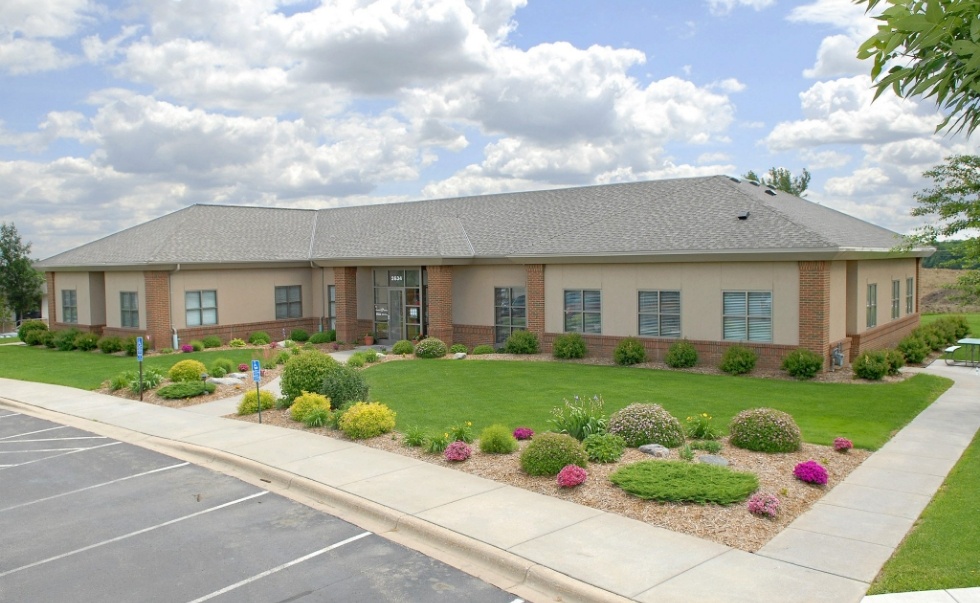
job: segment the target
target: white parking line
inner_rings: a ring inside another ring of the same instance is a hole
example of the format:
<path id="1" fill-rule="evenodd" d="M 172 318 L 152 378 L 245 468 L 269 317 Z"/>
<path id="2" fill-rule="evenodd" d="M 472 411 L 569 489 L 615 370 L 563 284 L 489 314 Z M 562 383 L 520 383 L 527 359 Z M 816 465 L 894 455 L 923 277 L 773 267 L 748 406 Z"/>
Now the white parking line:
<path id="1" fill-rule="evenodd" d="M 87 449 L 85 448 L 76 448 L 39 449 L 10 450 L 0 450 L 0 454 L 20 454 L 32 452 L 57 452 L 66 451 L 75 452 Z"/>
<path id="2" fill-rule="evenodd" d="M 31 501 L 0 509 L 0 512 L 8 511 L 14 509 L 70 495 L 97 488 L 114 484 L 136 478 L 186 466 L 191 463 L 183 462 L 178 464 L 151 470 L 136 474 L 97 484 Z"/>
<path id="3" fill-rule="evenodd" d="M 34 443 L 38 442 L 61 441 L 83 440 L 90 439 L 100 439 L 104 440 L 109 438 L 105 436 L 73 436 L 75 437 L 55 438 L 29 439 L 25 440 L 16 440 L 0 442 L 0 445 L 9 444 L 14 444 L 28 442 Z"/>
<path id="4" fill-rule="evenodd" d="M 257 493 L 226 503 L 145 528 L 90 545 L 52 557 L 0 573 L 0 579 L 17 572 L 62 559 L 109 544 L 133 537 L 189 519 L 262 496 L 269 493 L 263 490 Z"/>
<path id="5" fill-rule="evenodd" d="M 0 415 L 0 418 L 12 417 L 16 416 L 20 416 L 23 414 L 21 413 L 10 413 L 8 414 Z"/>
<path id="6" fill-rule="evenodd" d="M 200 603 L 221 595 L 251 583 L 287 568 L 343 546 L 372 534 L 372 532 L 364 532 L 324 548 L 265 571 L 219 590 L 194 600 L 188 603 Z"/>
<path id="7" fill-rule="evenodd" d="M 0 438 L 0 440 L 6 440 L 33 434 L 62 429 L 66 428 L 68 426 L 57 426 L 59 427 L 54 427 L 13 435 Z"/>
<path id="8" fill-rule="evenodd" d="M 58 454 L 17 464 L 0 466 L 0 470 L 8 468 L 18 467 L 61 457 L 69 454 L 73 454 L 121 444 L 122 443 L 117 441 L 109 443 L 91 447 L 88 448 L 76 449 L 71 450 L 62 454 Z"/>

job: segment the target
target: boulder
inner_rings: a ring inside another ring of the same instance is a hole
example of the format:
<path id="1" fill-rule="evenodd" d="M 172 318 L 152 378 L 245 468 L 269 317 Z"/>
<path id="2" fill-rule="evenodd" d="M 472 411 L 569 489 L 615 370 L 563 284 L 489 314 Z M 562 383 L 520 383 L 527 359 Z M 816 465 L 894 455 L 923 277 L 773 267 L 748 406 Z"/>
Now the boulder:
<path id="1" fill-rule="evenodd" d="M 461 352 L 453 354 L 453 359 L 457 359 L 457 360 L 466 358 L 467 354 L 463 352 Z"/>
<path id="2" fill-rule="evenodd" d="M 725 467 L 729 465 L 729 461 L 722 456 L 714 455 L 702 455 L 698 457 L 699 462 L 707 464 Z"/>
<path id="3" fill-rule="evenodd" d="M 655 457 L 656 458 L 668 458 L 670 455 L 670 450 L 667 448 L 659 444 L 647 444 L 639 447 L 639 450 L 644 453 Z"/>
<path id="4" fill-rule="evenodd" d="M 223 385 L 242 385 L 244 380 L 228 376 L 227 376 L 220 378 L 208 378 L 207 381 L 211 383 Z"/>

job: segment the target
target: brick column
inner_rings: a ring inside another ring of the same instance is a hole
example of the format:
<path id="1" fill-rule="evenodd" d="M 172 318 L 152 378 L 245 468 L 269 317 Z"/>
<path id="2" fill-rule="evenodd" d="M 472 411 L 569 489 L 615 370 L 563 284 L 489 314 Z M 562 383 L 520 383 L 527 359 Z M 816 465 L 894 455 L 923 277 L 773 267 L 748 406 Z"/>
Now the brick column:
<path id="1" fill-rule="evenodd" d="M 48 321 L 49 327 L 53 329 L 57 321 L 58 311 L 58 305 L 60 300 L 60 296 L 56 288 L 56 276 L 54 272 L 45 272 L 47 284 L 48 298 Z"/>
<path id="2" fill-rule="evenodd" d="M 453 311 L 452 304 L 453 266 L 427 266 L 427 280 L 427 300 L 429 331 L 428 335 L 440 339 L 448 345 L 452 345 L 453 335 Z"/>
<path id="3" fill-rule="evenodd" d="M 830 273 L 828 263 L 823 261 L 810 262 L 800 261 L 799 266 L 799 345 L 820 355 L 827 365 L 829 341 L 830 293 Z"/>
<path id="4" fill-rule="evenodd" d="M 334 279 L 336 298 L 336 311 L 337 341 L 355 342 L 364 334 L 358 332 L 357 309 L 356 267 L 334 267 Z"/>
<path id="5" fill-rule="evenodd" d="M 146 315 L 146 328 L 147 340 L 144 347 L 157 349 L 170 347 L 172 335 L 170 285 L 169 272 L 163 271 L 145 271 L 144 275 Z"/>
<path id="6" fill-rule="evenodd" d="M 543 341 L 545 330 L 545 299 L 544 276 L 544 265 L 539 264 L 535 265 L 525 265 L 526 275 L 526 290 L 527 330 L 537 335 L 539 341 Z"/>

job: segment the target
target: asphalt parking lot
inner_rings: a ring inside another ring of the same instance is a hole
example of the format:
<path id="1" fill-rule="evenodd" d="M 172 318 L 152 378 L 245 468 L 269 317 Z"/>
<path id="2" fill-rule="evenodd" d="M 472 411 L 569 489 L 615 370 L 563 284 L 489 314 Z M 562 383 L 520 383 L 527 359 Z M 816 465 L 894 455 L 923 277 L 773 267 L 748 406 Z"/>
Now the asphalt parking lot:
<path id="1" fill-rule="evenodd" d="M 109 601 L 276 601 L 458 601 L 500 603 L 520 602 L 519 598 L 460 571 L 337 518 L 230 477 L 164 455 L 77 429 L 0 408 L 0 601 L 64 602 Z"/>

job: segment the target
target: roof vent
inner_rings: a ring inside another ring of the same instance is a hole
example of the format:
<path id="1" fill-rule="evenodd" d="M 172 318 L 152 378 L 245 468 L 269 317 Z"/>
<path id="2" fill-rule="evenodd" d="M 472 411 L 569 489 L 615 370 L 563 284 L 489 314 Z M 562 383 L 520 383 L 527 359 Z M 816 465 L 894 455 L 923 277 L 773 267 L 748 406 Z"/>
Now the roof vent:
<path id="1" fill-rule="evenodd" d="M 756 181 L 751 180 L 748 182 L 752 185 L 757 187 L 760 186 L 760 183 Z"/>
<path id="2" fill-rule="evenodd" d="M 729 177 L 729 178 L 732 182 L 739 183 L 740 183 L 740 180 L 738 178 L 734 177 Z"/>
<path id="3" fill-rule="evenodd" d="M 738 216 L 738 220 L 747 220 L 750 214 L 750 212 L 748 211 L 744 211 L 740 213 L 739 212 Z"/>
<path id="4" fill-rule="evenodd" d="M 776 196 L 776 192 L 772 189 L 768 189 L 768 187 L 765 191 L 765 193 L 771 196 Z"/>

